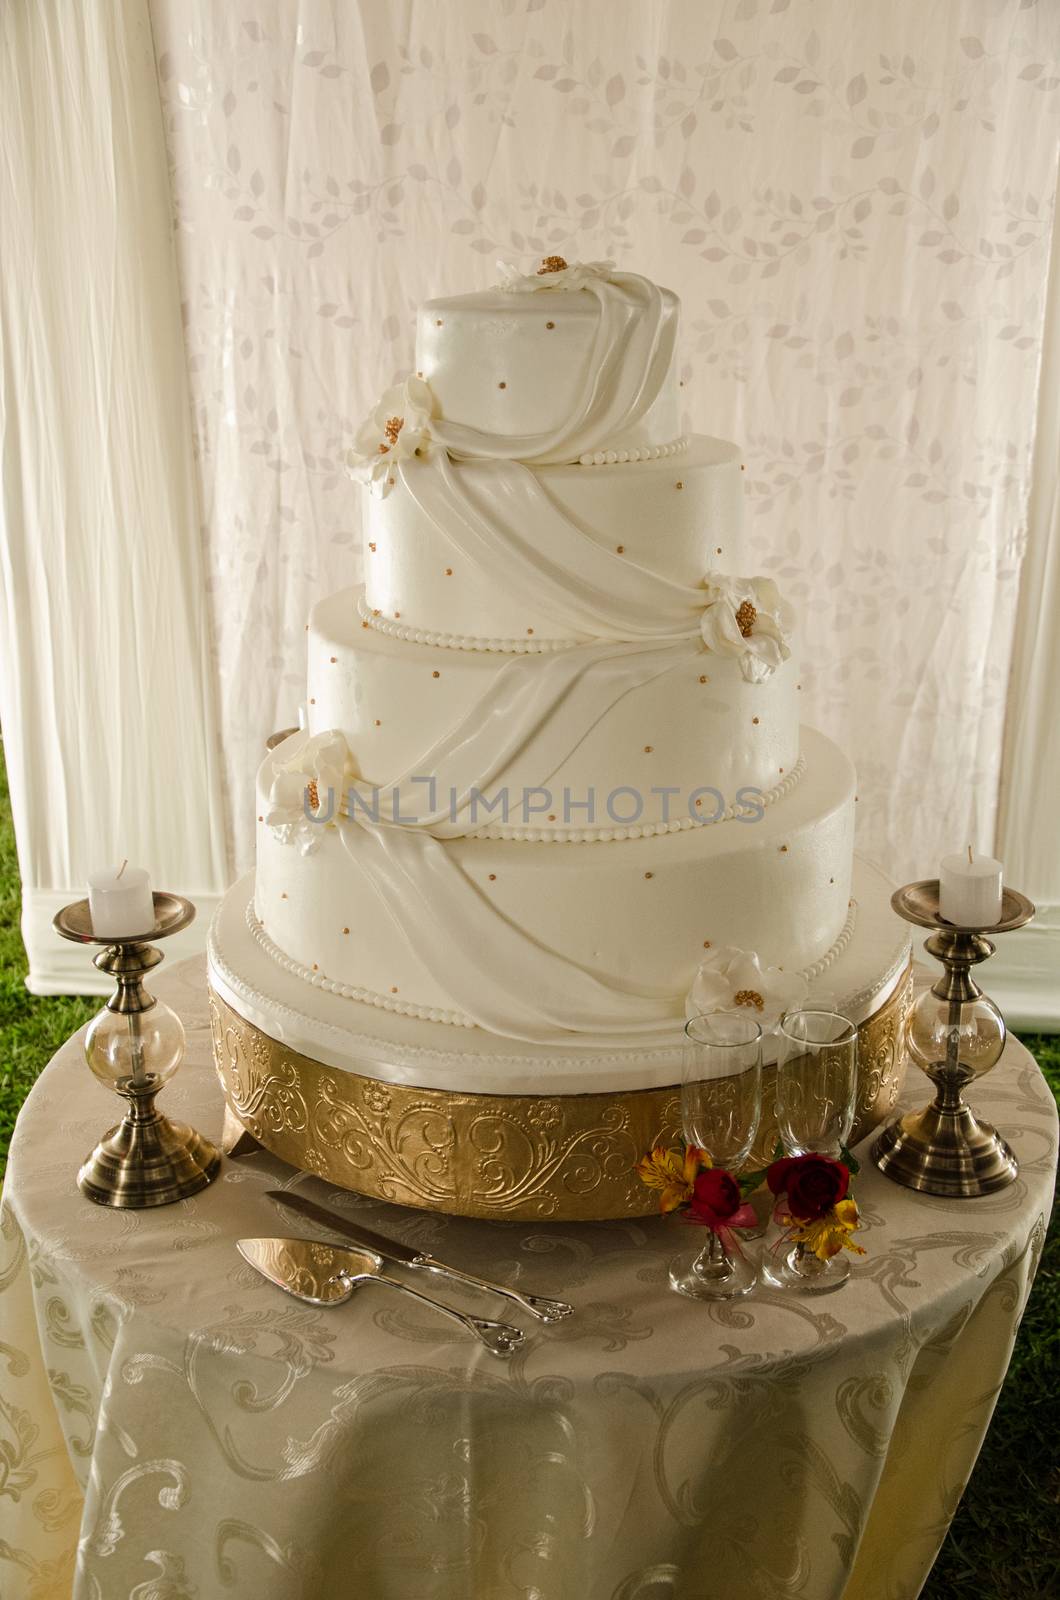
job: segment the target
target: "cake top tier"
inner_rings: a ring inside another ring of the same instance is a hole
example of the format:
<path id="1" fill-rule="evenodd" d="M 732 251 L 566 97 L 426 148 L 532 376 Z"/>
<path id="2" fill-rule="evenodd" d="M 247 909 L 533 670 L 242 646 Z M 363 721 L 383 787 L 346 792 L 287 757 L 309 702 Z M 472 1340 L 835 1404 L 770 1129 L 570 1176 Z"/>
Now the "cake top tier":
<path id="1" fill-rule="evenodd" d="M 638 275 L 616 271 L 611 263 L 573 264 L 549 257 L 538 272 L 526 275 L 504 268 L 505 281 L 495 290 L 428 301 L 419 311 L 416 346 L 416 372 L 430 387 L 434 408 L 430 434 L 454 456 L 506 458 L 538 463 L 572 462 L 600 450 L 631 450 L 667 444 L 679 435 L 680 425 L 675 356 L 679 303 L 675 294 Z"/>

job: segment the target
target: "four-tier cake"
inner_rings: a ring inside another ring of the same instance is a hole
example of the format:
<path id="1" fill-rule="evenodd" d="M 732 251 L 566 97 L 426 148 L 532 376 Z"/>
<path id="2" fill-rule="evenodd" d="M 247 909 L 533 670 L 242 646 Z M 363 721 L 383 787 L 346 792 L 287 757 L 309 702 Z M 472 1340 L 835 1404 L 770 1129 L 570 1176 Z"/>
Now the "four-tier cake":
<path id="1" fill-rule="evenodd" d="M 801 690 L 790 606 L 770 578 L 747 576 L 740 455 L 733 444 L 683 433 L 677 359 L 678 302 L 672 292 L 605 262 L 571 266 L 551 256 L 528 276 L 508 269 L 496 290 L 426 302 L 418 316 L 415 374 L 386 394 L 359 434 L 350 465 L 365 497 L 362 585 L 322 599 L 309 620 L 306 726 L 270 749 L 258 776 L 257 871 L 229 891 L 210 936 L 216 1058 L 233 1118 L 278 1155 L 357 1190 L 410 1204 L 488 1217 L 606 1217 L 652 1209 L 632 1169 L 647 1143 L 674 1130 L 685 1014 L 742 1005 L 766 1026 L 805 998 L 837 1008 L 860 1025 L 860 1129 L 883 1117 L 897 1094 L 896 1030 L 907 994 L 908 942 L 880 873 L 853 858 L 855 773 L 841 750 L 799 721 Z"/>

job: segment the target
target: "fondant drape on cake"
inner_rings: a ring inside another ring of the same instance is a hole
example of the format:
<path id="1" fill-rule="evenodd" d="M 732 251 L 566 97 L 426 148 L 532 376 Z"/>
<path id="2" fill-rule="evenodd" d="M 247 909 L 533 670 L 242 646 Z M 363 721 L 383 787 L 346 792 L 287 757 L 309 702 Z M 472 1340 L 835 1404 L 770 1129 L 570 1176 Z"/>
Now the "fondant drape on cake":
<path id="1" fill-rule="evenodd" d="M 435 449 L 427 460 L 402 462 L 397 472 L 400 483 L 457 553 L 499 584 L 522 589 L 572 636 L 632 640 L 696 635 L 706 596 L 703 589 L 680 584 L 631 561 L 586 534 L 550 495 L 539 477 L 520 461 L 497 459 L 486 476 L 455 471 L 443 450 Z"/>
<path id="2" fill-rule="evenodd" d="M 584 289 L 598 300 L 600 312 L 596 335 L 582 390 L 569 418 L 551 433 L 532 435 L 498 435 L 448 421 L 432 422 L 432 435 L 455 456 L 509 458 L 537 464 L 577 461 L 581 454 L 601 448 L 645 414 L 655 400 L 673 360 L 677 319 L 668 316 L 657 285 L 639 274 L 617 272 L 610 279 L 588 277 Z M 548 289 L 541 289 L 542 300 L 547 303 Z"/>
<path id="3" fill-rule="evenodd" d="M 381 911 L 392 919 L 414 954 L 444 991 L 453 1008 L 494 1034 L 541 1043 L 569 1042 L 579 1035 L 619 1038 L 674 1030 L 675 996 L 662 990 L 606 978 L 540 945 L 501 913 L 455 862 L 443 844 L 422 831 L 399 828 L 356 828 L 348 822 L 341 824 L 345 845 L 356 849 L 357 864 L 377 893 Z"/>

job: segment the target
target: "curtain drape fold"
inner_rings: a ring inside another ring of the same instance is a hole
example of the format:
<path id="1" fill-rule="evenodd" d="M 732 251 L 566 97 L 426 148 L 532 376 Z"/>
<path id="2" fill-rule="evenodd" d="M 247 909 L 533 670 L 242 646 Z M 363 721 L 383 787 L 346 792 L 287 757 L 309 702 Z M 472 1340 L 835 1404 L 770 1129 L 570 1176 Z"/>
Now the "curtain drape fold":
<path id="1" fill-rule="evenodd" d="M 84 952 L 59 940 L 49 925 L 58 906 L 81 895 L 90 869 L 125 857 L 149 869 L 155 886 L 191 895 L 200 908 L 198 928 L 174 939 L 170 954 L 195 946 L 227 876 L 207 614 L 166 154 L 147 0 L 88 0 L 81 6 L 38 0 L 4 8 L 0 28 L 0 209 L 0 299 L 2 492 L 0 710 L 23 881 L 23 934 L 30 960 L 30 987 L 40 992 L 105 986 Z"/>

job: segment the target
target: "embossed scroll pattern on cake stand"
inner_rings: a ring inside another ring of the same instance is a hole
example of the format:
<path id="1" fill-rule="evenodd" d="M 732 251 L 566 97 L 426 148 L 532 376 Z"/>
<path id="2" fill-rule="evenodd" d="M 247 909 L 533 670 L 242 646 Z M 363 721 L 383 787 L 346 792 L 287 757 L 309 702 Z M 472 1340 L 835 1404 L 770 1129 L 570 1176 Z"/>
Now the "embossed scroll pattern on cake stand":
<path id="1" fill-rule="evenodd" d="M 245 1019 L 211 989 L 211 1011 L 215 1061 L 228 1106 L 226 1149 L 236 1155 L 243 1132 L 290 1164 L 362 1194 L 421 1209 L 498 1220 L 594 1220 L 648 1215 L 655 1208 L 633 1170 L 638 1157 L 653 1143 L 676 1143 L 681 1131 L 678 1087 L 544 1097 L 466 1093 L 412 1087 L 330 1067 L 288 1048 Z M 858 1109 L 854 1138 L 861 1138 L 895 1109 L 904 1069 L 899 1043 L 912 982 L 908 970 L 885 1002 L 858 1027 Z M 767 1159 L 775 1142 L 771 1073 L 767 1071 L 766 1103 L 755 1158 Z"/>

